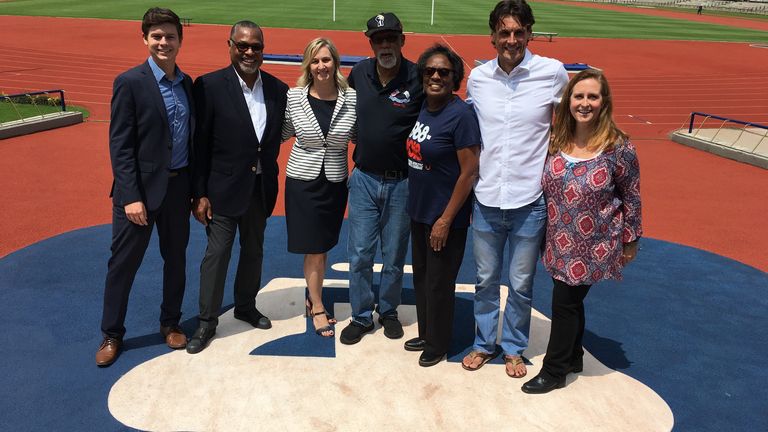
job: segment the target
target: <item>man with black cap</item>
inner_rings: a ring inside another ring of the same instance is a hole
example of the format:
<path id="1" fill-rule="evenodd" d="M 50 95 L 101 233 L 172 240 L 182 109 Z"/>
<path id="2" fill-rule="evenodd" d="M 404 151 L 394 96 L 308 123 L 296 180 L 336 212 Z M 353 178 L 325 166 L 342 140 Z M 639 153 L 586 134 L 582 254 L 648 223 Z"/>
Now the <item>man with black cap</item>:
<path id="1" fill-rule="evenodd" d="M 408 246 L 410 221 L 406 212 L 407 193 L 408 195 L 406 140 L 416 121 L 423 99 L 422 84 L 415 64 L 403 57 L 401 51 L 405 41 L 400 20 L 392 13 L 381 13 L 368 20 L 366 33 L 375 56 L 356 64 L 349 75 L 349 83 L 357 92 L 358 139 L 353 156 L 355 167 L 349 178 L 349 230 L 348 251 L 350 259 L 350 301 L 352 309 L 352 322 L 341 332 L 340 341 L 347 345 L 359 342 L 364 334 L 374 330 L 373 316 L 375 299 L 373 289 L 373 261 L 380 241 L 383 262 L 379 290 L 377 312 L 386 337 L 393 339 L 402 338 L 403 332 L 397 313 L 401 298 L 403 267 Z"/>

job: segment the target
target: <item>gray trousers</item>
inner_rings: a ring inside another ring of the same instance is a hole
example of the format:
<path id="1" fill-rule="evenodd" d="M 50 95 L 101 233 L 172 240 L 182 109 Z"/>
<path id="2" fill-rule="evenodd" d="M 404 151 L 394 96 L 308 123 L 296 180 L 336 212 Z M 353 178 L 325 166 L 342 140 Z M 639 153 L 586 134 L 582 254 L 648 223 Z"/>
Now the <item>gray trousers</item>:
<path id="1" fill-rule="evenodd" d="M 234 285 L 234 308 L 237 313 L 247 313 L 255 309 L 255 298 L 261 286 L 264 235 L 266 224 L 266 216 L 261 195 L 257 192 L 252 198 L 246 213 L 237 217 L 232 217 L 216 214 L 214 209 L 214 214 L 206 229 L 208 243 L 201 267 L 199 304 L 200 310 L 199 318 L 201 327 L 216 327 L 223 299 L 225 282 L 233 245 L 237 230 L 239 229 L 240 255 Z"/>

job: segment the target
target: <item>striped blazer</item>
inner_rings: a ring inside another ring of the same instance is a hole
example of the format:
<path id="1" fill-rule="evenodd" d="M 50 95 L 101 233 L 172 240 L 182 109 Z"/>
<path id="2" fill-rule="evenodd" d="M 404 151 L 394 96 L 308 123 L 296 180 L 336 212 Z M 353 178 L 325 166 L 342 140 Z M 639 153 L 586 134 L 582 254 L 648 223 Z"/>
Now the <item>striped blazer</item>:
<path id="1" fill-rule="evenodd" d="M 353 88 L 339 91 L 328 134 L 325 138 L 309 103 L 308 96 L 309 85 L 303 88 L 293 87 L 287 93 L 288 98 L 282 132 L 283 142 L 292 136 L 296 136 L 289 158 L 286 173 L 287 177 L 302 180 L 315 180 L 319 175 L 324 162 L 325 174 L 328 180 L 336 183 L 345 180 L 348 174 L 348 144 L 356 132 L 356 94 Z"/>

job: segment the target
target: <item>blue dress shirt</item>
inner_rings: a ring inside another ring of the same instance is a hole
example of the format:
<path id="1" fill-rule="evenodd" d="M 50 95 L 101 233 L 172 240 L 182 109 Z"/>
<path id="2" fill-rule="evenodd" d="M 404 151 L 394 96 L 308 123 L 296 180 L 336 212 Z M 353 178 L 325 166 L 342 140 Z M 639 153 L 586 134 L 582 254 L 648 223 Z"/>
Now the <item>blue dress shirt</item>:
<path id="1" fill-rule="evenodd" d="M 158 83 L 159 89 L 164 101 L 172 140 L 172 146 L 171 163 L 169 167 L 170 170 L 186 167 L 188 163 L 190 122 L 190 108 L 188 99 L 183 87 L 184 74 L 176 65 L 176 78 L 171 82 L 163 71 L 150 56 L 148 62 Z"/>

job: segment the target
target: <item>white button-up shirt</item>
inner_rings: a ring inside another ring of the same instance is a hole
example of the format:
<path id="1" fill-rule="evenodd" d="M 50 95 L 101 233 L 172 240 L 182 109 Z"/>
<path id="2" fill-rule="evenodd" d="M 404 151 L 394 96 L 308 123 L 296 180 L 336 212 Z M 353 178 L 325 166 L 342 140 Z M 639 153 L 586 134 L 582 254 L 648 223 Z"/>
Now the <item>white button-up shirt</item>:
<path id="1" fill-rule="evenodd" d="M 472 104 L 477 114 L 481 132 L 482 142 L 480 157 L 479 177 L 474 188 L 476 199 L 485 206 L 506 209 L 516 209 L 532 203 L 542 194 L 541 179 L 549 141 L 550 127 L 554 109 L 559 102 L 568 80 L 568 75 L 560 61 L 536 55 L 527 50 L 521 63 L 508 74 L 499 67 L 498 59 L 494 59 L 472 70 L 467 83 L 467 102 Z"/>
<path id="2" fill-rule="evenodd" d="M 251 90 L 235 70 L 237 76 L 247 105 L 254 130 L 259 141 L 262 140 L 266 124 L 266 108 L 263 87 L 263 82 L 260 73 Z M 257 174 L 262 173 L 261 166 L 259 159 L 256 171 Z"/>

